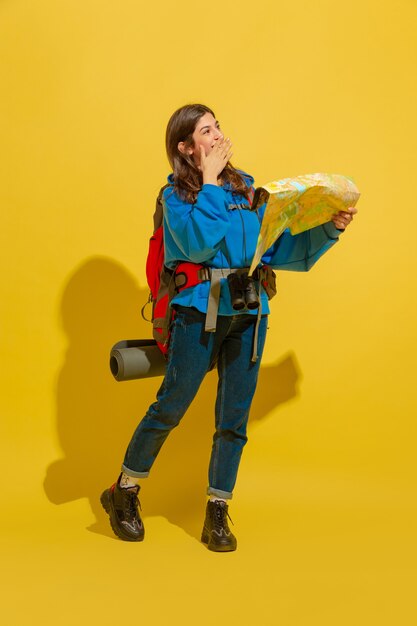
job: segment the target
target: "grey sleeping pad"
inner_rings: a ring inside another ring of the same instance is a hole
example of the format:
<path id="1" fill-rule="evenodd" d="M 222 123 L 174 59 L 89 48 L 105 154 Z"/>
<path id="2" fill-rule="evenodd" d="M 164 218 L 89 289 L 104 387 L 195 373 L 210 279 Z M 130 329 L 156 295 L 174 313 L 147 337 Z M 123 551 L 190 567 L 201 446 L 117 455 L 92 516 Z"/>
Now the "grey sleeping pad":
<path id="1" fill-rule="evenodd" d="M 110 357 L 110 366 L 111 372 L 117 381 L 123 381 L 165 375 L 166 361 L 155 341 L 150 338 L 145 340 L 124 340 L 115 344 L 111 350 Z"/>

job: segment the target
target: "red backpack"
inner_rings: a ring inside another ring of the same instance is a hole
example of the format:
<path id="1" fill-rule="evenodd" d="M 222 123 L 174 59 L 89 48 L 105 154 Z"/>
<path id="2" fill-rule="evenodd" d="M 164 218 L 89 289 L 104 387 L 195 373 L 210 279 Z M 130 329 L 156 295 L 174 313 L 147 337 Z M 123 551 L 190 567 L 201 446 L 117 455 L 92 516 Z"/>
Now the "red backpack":
<path id="1" fill-rule="evenodd" d="M 168 349 L 169 327 L 172 315 L 171 308 L 169 304 L 173 294 L 173 285 L 174 272 L 169 270 L 164 265 L 164 251 L 163 228 L 162 222 L 163 216 L 162 196 L 163 192 L 168 185 L 165 185 L 160 191 L 157 198 L 155 212 L 153 217 L 154 223 L 154 233 L 150 239 L 147 259 L 146 264 L 146 272 L 147 280 L 150 291 L 148 302 L 152 304 L 152 316 L 151 321 L 153 325 L 153 337 L 156 341 L 159 348 L 165 356 Z M 144 306 L 142 312 L 142 316 L 147 319 L 144 314 Z"/>
<path id="2" fill-rule="evenodd" d="M 164 190 L 171 185 L 166 185 L 160 189 L 157 199 L 153 218 L 154 224 L 154 233 L 150 239 L 146 267 L 147 280 L 150 290 L 148 301 L 142 309 L 142 317 L 153 324 L 153 337 L 162 353 L 167 356 L 170 334 L 170 327 L 176 311 L 171 308 L 170 303 L 175 294 L 183 289 L 194 286 L 209 278 L 208 276 L 201 278 L 204 271 L 204 265 L 187 262 L 178 263 L 175 269 L 169 269 L 164 264 L 163 211 L 162 198 Z M 147 304 L 152 304 L 152 317 L 149 321 L 143 313 Z M 252 203 L 254 192 L 252 188 L 249 193 L 249 202 Z"/>
<path id="3" fill-rule="evenodd" d="M 175 294 L 187 287 L 193 286 L 203 281 L 198 272 L 205 266 L 185 261 L 177 264 L 175 270 L 167 268 L 164 263 L 163 214 L 162 196 L 164 191 L 169 185 L 165 185 L 160 191 L 157 198 L 155 212 L 153 217 L 154 225 L 154 233 L 150 239 L 146 267 L 147 280 L 150 290 L 148 301 L 142 309 L 142 315 L 145 320 L 144 310 L 147 304 L 152 303 L 152 316 L 151 320 L 153 327 L 153 337 L 162 353 L 167 356 L 170 334 L 170 327 L 176 311 L 171 308 L 170 303 Z"/>

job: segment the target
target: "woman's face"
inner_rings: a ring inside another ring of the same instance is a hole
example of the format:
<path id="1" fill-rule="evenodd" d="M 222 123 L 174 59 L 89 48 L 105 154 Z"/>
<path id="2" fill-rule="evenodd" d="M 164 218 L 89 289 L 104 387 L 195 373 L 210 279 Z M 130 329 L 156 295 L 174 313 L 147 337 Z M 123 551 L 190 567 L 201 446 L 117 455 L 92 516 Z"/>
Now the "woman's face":
<path id="1" fill-rule="evenodd" d="M 202 145 L 206 156 L 208 155 L 218 140 L 223 138 L 223 135 L 220 129 L 219 123 L 215 119 L 211 113 L 205 113 L 198 121 L 192 136 L 193 142 L 194 145 L 187 149 L 188 154 L 193 156 L 195 162 L 198 166 L 200 162 L 200 151 Z"/>

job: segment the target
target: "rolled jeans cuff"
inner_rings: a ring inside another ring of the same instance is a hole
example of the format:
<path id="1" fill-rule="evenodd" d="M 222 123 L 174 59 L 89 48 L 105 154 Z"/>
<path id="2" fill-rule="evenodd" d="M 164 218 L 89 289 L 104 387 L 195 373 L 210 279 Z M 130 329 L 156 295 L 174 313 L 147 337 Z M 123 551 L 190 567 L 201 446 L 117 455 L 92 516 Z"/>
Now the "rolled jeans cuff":
<path id="1" fill-rule="evenodd" d="M 232 499 L 233 495 L 232 492 L 223 491 L 215 488 L 209 487 L 207 489 L 207 494 L 211 496 L 216 496 L 223 499 Z"/>
<path id="2" fill-rule="evenodd" d="M 147 478 L 149 475 L 149 471 L 145 472 L 138 472 L 130 469 L 126 467 L 123 463 L 121 468 L 124 473 L 128 476 L 136 478 Z"/>

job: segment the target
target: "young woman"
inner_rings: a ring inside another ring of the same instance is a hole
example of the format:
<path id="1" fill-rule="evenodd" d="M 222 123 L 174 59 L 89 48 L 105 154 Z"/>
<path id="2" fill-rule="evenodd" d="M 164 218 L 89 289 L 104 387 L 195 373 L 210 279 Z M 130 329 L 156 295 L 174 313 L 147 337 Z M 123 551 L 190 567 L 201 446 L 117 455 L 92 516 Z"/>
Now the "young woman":
<path id="1" fill-rule="evenodd" d="M 228 525 L 228 502 L 232 497 L 242 451 L 247 439 L 246 430 L 250 407 L 255 390 L 267 328 L 268 299 L 258 282 L 249 281 L 246 273 L 254 254 L 264 209 L 250 211 L 250 200 L 254 178 L 231 166 L 232 144 L 223 134 L 212 110 L 202 104 L 184 106 L 175 112 L 169 121 L 166 134 L 167 155 L 173 171 L 163 192 L 165 264 L 174 269 L 181 263 L 197 264 L 199 278 L 196 284 L 180 291 L 172 301 L 176 311 L 172 329 L 165 377 L 154 402 L 138 426 L 128 446 L 120 475 L 116 483 L 102 494 L 101 500 L 116 535 L 125 541 L 141 541 L 144 537 L 144 527 L 138 511 L 139 481 L 147 477 L 164 441 L 186 412 L 208 370 L 217 365 L 219 380 L 215 411 L 215 428 L 208 477 L 208 499 L 201 541 L 214 551 L 235 551 L 237 542 Z M 263 256 L 262 263 L 277 269 L 307 271 L 338 239 L 339 235 L 351 221 L 356 210 L 352 208 L 335 216 L 333 221 L 295 236 L 286 231 Z M 261 316 L 256 301 L 259 293 Z"/>

